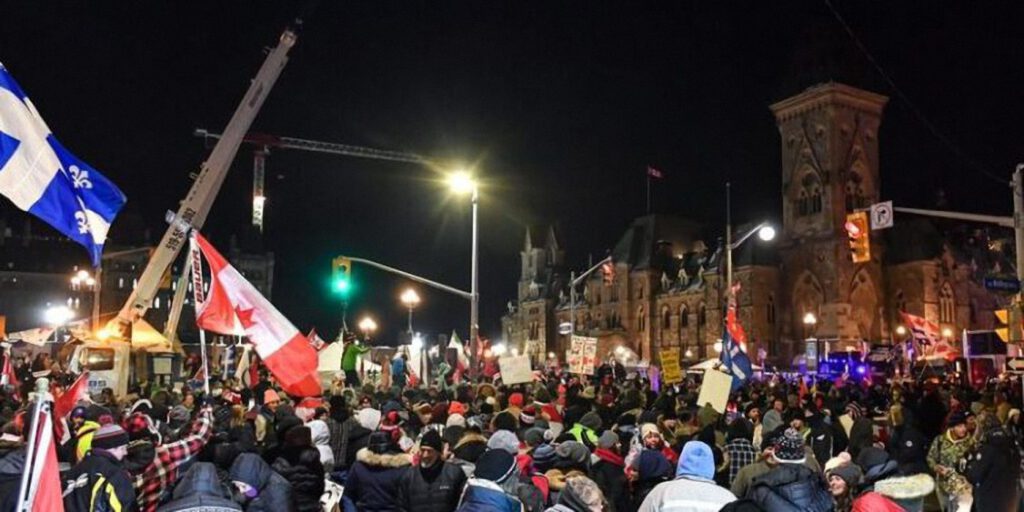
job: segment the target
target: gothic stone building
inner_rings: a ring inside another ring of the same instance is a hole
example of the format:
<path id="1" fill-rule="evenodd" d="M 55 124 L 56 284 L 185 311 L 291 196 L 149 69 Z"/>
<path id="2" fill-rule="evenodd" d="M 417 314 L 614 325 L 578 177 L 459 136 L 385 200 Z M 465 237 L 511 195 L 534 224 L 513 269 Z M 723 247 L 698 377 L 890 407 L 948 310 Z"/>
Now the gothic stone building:
<path id="1" fill-rule="evenodd" d="M 878 131 L 887 97 L 838 83 L 825 83 L 771 105 L 781 137 L 782 159 L 782 230 L 772 245 L 749 241 L 733 252 L 734 281 L 739 283 L 738 315 L 748 334 L 750 355 L 765 354 L 769 360 L 784 366 L 802 351 L 807 337 L 834 340 L 834 349 L 862 341 L 883 342 L 892 340 L 902 310 L 925 317 L 950 330 L 992 328 L 992 313 L 1000 301 L 979 286 L 980 276 L 1005 264 L 1005 255 L 991 249 L 999 244 L 982 231 L 964 232 L 964 227 L 901 216 L 894 228 L 871 232 L 871 261 L 857 264 L 851 261 L 845 224 L 846 214 L 880 201 Z M 650 215 L 636 219 L 613 247 L 614 279 L 608 284 L 598 272 L 580 287 L 575 310 L 576 332 L 598 337 L 600 357 L 619 345 L 630 347 L 642 359 L 657 361 L 660 347 L 679 347 L 686 363 L 717 356 L 714 345 L 721 338 L 724 295 L 722 245 L 701 240 L 701 226 L 674 216 Z M 529 229 L 524 244 L 517 302 L 511 302 L 502 323 L 506 341 L 541 359 L 546 350 L 563 355 L 569 340 L 556 326 L 571 319 L 564 251 L 553 228 L 542 241 Z M 810 327 L 802 321 L 807 313 L 813 313 L 818 322 Z"/>

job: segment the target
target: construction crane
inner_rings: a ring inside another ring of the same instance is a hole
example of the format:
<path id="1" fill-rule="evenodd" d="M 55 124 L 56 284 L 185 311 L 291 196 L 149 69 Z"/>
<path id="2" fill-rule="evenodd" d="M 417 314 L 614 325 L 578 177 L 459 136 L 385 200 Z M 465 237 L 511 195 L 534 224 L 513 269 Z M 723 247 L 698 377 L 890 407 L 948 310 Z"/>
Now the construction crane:
<path id="1" fill-rule="evenodd" d="M 128 333 L 132 322 L 143 317 L 157 293 L 162 276 L 184 246 L 190 229 L 197 229 L 202 227 L 230 167 L 244 138 L 262 105 L 287 63 L 289 51 L 297 42 L 297 31 L 294 27 L 301 26 L 301 18 L 283 31 L 276 46 L 271 49 L 227 125 L 223 136 L 218 140 L 209 157 L 202 165 L 188 193 L 180 205 L 176 213 L 168 212 L 170 225 L 149 260 L 131 295 L 110 327 L 123 336 Z"/>
<path id="2" fill-rule="evenodd" d="M 253 156 L 253 187 L 252 224 L 262 234 L 266 198 L 265 191 L 265 164 L 271 148 L 289 149 L 350 156 L 361 158 L 423 164 L 431 164 L 431 159 L 411 153 L 380 149 L 337 143 L 317 141 L 255 133 L 250 133 L 244 137 L 242 142 L 256 146 Z M 205 129 L 199 128 L 194 130 L 194 136 L 201 137 L 205 141 L 222 139 L 222 134 L 212 133 Z"/>

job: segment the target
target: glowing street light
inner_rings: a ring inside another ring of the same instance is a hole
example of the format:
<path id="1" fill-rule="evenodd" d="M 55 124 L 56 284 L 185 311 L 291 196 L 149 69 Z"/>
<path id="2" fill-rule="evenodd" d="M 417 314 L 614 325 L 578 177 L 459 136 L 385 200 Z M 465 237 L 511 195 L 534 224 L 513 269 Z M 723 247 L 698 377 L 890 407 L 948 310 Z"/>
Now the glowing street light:
<path id="1" fill-rule="evenodd" d="M 946 327 L 942 329 L 941 333 L 943 337 L 947 339 L 947 340 L 952 338 L 953 336 L 953 331 L 950 327 Z"/>
<path id="2" fill-rule="evenodd" d="M 492 348 L 493 355 L 498 356 L 504 355 L 506 353 L 507 349 L 506 345 L 502 343 L 498 343 L 500 344 L 495 344 Z"/>
<path id="3" fill-rule="evenodd" d="M 804 325 L 808 326 L 812 326 L 816 324 L 817 320 L 816 315 L 812 312 L 807 312 L 803 317 L 803 321 Z"/>
<path id="4" fill-rule="evenodd" d="M 59 326 L 63 325 L 74 318 L 73 312 L 66 306 L 61 305 L 59 306 L 53 306 L 46 309 L 43 314 L 45 323 L 55 326 Z"/>
<path id="5" fill-rule="evenodd" d="M 898 336 L 905 336 L 907 332 L 906 328 L 902 325 L 898 325 L 895 331 Z"/>
<path id="6" fill-rule="evenodd" d="M 469 172 L 459 171 L 448 176 L 448 183 L 451 190 L 457 194 L 471 194 L 472 214 L 471 297 L 470 326 L 469 333 L 470 337 L 471 357 L 470 377 L 476 377 L 478 368 L 477 355 L 479 351 L 478 328 L 479 295 L 478 286 L 478 209 L 479 189 L 478 184 Z"/>
<path id="7" fill-rule="evenodd" d="M 371 334 L 375 332 L 378 326 L 375 320 L 369 316 L 365 316 L 358 322 L 358 327 L 363 334 L 365 339 L 369 340 Z"/>
<path id="8" fill-rule="evenodd" d="M 412 322 L 413 309 L 420 303 L 420 298 L 417 292 L 413 288 L 408 288 L 400 295 L 400 301 L 408 308 L 408 332 L 410 335 L 413 333 Z"/>

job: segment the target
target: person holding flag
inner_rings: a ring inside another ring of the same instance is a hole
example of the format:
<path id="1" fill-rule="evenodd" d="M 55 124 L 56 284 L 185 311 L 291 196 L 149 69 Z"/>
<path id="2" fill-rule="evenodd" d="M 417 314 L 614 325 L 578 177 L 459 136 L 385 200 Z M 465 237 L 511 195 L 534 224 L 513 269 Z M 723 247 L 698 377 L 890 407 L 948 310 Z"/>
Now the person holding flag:
<path id="1" fill-rule="evenodd" d="M 752 364 L 745 350 L 746 340 L 746 335 L 736 316 L 735 290 L 731 290 L 722 339 L 722 350 L 720 356 L 720 360 L 724 369 L 733 376 L 732 388 L 734 391 L 743 385 L 753 374 Z"/>

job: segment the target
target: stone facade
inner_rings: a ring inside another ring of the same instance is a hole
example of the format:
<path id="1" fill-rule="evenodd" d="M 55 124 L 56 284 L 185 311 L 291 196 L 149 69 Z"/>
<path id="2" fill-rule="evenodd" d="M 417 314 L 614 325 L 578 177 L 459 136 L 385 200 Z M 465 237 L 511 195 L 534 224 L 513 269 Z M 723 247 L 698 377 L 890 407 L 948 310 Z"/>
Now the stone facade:
<path id="1" fill-rule="evenodd" d="M 809 337 L 831 340 L 833 349 L 862 342 L 892 342 L 902 310 L 932 320 L 951 333 L 993 327 L 992 311 L 1005 301 L 980 287 L 980 277 L 1009 264 L 985 232 L 963 233 L 961 227 L 946 225 L 944 230 L 927 220 L 901 216 L 895 228 L 871 232 L 871 261 L 857 264 L 852 262 L 845 224 L 848 212 L 864 209 L 881 199 L 877 135 L 887 97 L 841 84 L 820 84 L 772 105 L 782 142 L 782 230 L 772 245 L 748 241 L 733 252 L 733 279 L 740 284 L 737 314 L 748 335 L 748 351 L 754 359 L 764 356 L 783 367 L 804 350 L 803 340 Z M 569 303 L 563 249 L 551 229 L 541 245 L 528 230 L 522 254 L 523 261 L 518 298 L 502 321 L 506 341 L 540 356 L 543 350 L 564 354 L 570 336 L 558 333 L 557 325 L 567 323 L 575 310 L 575 333 L 598 337 L 600 358 L 620 344 L 634 350 L 641 359 L 657 362 L 660 347 L 679 347 L 687 364 L 718 356 L 714 345 L 721 339 L 724 298 L 723 253 L 720 242 L 711 247 L 701 240 L 701 227 L 680 217 L 650 215 L 636 219 L 615 245 L 612 255 L 616 272 L 610 282 L 598 272 L 581 284 L 574 309 Z M 819 321 L 811 326 L 802 321 L 809 312 Z"/>

